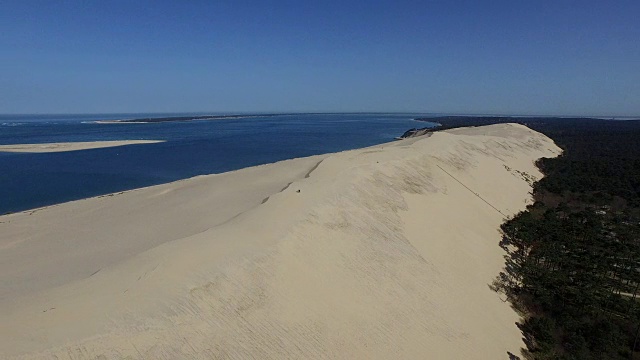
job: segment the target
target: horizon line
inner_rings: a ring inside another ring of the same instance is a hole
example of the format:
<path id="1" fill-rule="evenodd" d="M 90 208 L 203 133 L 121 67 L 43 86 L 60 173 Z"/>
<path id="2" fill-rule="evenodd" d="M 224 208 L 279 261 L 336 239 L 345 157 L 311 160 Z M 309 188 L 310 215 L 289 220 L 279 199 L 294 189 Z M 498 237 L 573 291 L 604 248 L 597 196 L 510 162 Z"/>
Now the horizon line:
<path id="1" fill-rule="evenodd" d="M 420 114 L 438 116 L 465 116 L 470 117 L 474 116 L 485 117 L 530 117 L 585 118 L 611 118 L 640 119 L 640 115 L 606 115 L 598 114 L 594 115 L 558 114 L 526 114 L 504 113 L 467 113 L 445 112 L 413 111 L 281 111 L 189 111 L 175 112 L 177 111 L 163 112 L 158 111 L 142 112 L 56 112 L 18 113 L 0 113 L 0 116 L 24 116 L 71 115 L 75 116 L 82 115 L 122 115 L 127 114 L 131 115 L 146 114 L 173 114 L 177 115 L 182 114 L 223 115 L 263 115 L 267 114 L 272 115 L 313 115 L 360 114 Z"/>

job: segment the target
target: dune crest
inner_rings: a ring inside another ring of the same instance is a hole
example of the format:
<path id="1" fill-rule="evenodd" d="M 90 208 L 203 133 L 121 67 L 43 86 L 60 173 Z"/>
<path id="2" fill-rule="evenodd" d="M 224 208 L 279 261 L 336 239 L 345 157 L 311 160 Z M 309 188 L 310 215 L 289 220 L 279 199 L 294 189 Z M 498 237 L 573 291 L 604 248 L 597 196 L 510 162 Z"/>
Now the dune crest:
<path id="1" fill-rule="evenodd" d="M 80 209 L 94 212 L 75 225 L 57 232 L 58 249 L 64 249 L 66 235 L 81 247 L 84 229 L 100 229 L 103 240 L 109 242 L 109 229 L 131 228 L 126 244 L 114 238 L 114 246 L 102 245 L 111 260 L 92 274 L 82 254 L 99 258 L 88 248 L 69 258 L 49 251 L 48 277 L 56 278 L 56 256 L 66 259 L 65 282 L 49 287 L 38 273 L 14 272 L 0 282 L 0 357 L 80 359 L 269 358 L 410 358 L 508 358 L 508 351 L 517 355 L 522 344 L 515 322 L 519 317 L 487 286 L 503 267 L 498 228 L 505 218 L 523 209 L 530 200 L 531 181 L 542 176 L 533 163 L 539 158 L 557 156 L 561 150 L 548 138 L 516 123 L 448 130 L 369 148 L 295 160 L 127 192 L 118 196 L 68 203 L 33 213 L 0 217 L 0 257 L 30 256 L 30 247 L 45 252 L 46 230 L 36 225 L 40 216 L 50 222 Z M 156 226 L 167 230 L 146 233 L 139 229 Z M 117 208 L 116 222 L 105 217 Z M 15 285 L 23 278 L 36 286 Z M 15 242 L 22 238 L 37 239 L 23 244 Z M 136 204 L 131 218 L 123 214 Z M 76 261 L 83 271 L 74 272 Z M 130 218 L 143 222 L 129 225 Z M 145 243 L 136 248 L 130 242 Z"/>

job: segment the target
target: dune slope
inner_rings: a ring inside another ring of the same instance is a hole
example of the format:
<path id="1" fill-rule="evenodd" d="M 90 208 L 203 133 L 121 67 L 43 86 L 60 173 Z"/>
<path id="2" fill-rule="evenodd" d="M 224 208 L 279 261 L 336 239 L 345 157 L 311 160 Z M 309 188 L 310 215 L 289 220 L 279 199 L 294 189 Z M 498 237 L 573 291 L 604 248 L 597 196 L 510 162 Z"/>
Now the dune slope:
<path id="1" fill-rule="evenodd" d="M 12 275 L 0 277 L 0 357 L 79 359 L 108 358 L 163 359 L 186 358 L 381 358 L 508 358 L 507 351 L 517 354 L 522 345 L 514 311 L 487 287 L 502 265 L 498 227 L 504 218 L 524 208 L 530 199 L 530 181 L 540 176 L 533 162 L 540 157 L 556 156 L 561 151 L 551 140 L 518 124 L 504 124 L 475 128 L 456 129 L 359 150 L 295 160 L 128 192 L 115 196 L 68 203 L 36 212 L 0 217 L 0 274 L 9 271 Z M 84 254 L 98 262 L 102 253 L 109 259 L 92 274 Z M 48 249 L 48 233 L 55 233 L 56 247 Z M 63 250 L 76 247 L 85 249 L 70 256 Z M 55 219 L 64 222 L 64 229 L 55 228 Z M 76 262 L 84 271 L 74 271 Z"/>

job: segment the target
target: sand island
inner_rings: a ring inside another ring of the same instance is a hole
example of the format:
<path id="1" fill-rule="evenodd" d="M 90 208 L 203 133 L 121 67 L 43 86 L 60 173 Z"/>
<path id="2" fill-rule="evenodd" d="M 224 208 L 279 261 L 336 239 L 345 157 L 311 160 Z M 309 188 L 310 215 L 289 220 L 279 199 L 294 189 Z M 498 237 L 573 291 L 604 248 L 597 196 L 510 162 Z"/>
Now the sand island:
<path id="1" fill-rule="evenodd" d="M 46 153 L 55 152 L 74 151 L 101 148 L 124 146 L 128 145 L 157 143 L 165 141 L 163 140 L 117 140 L 115 141 L 76 142 L 49 143 L 31 144 L 22 144 L 0 145 L 0 152 L 36 153 Z"/>

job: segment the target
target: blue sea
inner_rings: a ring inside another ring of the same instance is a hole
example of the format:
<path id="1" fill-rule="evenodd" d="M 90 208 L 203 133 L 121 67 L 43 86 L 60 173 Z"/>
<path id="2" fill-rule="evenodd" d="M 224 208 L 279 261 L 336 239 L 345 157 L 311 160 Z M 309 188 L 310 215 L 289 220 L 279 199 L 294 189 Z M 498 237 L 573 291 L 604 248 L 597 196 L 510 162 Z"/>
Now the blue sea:
<path id="1" fill-rule="evenodd" d="M 0 145 L 9 144 L 118 140 L 166 140 L 161 143 L 54 153 L 16 153 L 0 152 L 0 214 L 18 211 L 115 192 L 164 183 L 204 174 L 220 173 L 282 160 L 364 147 L 391 141 L 411 128 L 428 126 L 429 123 L 415 121 L 414 118 L 429 116 L 434 114 L 363 114 L 286 114 L 273 116 L 172 122 L 115 124 L 99 124 L 95 120 L 105 120 L 205 115 L 205 114 L 102 114 L 80 115 L 0 115 Z"/>

